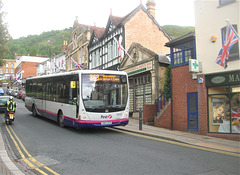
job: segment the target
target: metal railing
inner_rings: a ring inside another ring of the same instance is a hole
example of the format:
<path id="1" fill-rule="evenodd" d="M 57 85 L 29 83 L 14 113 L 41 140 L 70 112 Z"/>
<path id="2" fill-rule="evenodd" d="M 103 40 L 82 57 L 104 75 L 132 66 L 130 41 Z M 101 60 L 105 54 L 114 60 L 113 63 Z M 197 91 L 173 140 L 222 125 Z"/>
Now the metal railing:
<path id="1" fill-rule="evenodd" d="M 162 110 L 168 102 L 171 97 L 171 84 L 169 84 L 159 97 L 156 99 L 155 100 L 155 116 L 157 116 L 157 113 L 160 112 L 161 108 Z"/>

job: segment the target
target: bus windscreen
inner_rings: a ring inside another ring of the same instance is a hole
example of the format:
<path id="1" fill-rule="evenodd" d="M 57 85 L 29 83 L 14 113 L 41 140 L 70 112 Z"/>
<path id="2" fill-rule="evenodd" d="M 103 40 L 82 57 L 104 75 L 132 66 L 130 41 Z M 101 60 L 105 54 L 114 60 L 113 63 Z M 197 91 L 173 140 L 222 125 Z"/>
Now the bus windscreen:
<path id="1" fill-rule="evenodd" d="M 125 110 L 127 102 L 128 94 L 127 78 L 126 75 L 103 74 L 102 74 L 82 74 L 82 97 L 83 101 L 86 111 L 91 112 L 112 112 L 121 111 Z"/>

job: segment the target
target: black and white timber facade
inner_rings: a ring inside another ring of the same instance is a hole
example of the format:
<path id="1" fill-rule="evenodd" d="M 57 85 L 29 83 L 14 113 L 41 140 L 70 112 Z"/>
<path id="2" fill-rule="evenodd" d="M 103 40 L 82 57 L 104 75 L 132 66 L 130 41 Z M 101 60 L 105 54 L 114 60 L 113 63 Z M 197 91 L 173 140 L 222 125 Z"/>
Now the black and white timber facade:
<path id="1" fill-rule="evenodd" d="M 120 43 L 125 49 L 125 47 L 124 26 L 120 23 L 120 25 L 116 25 L 112 22 L 113 17 L 109 17 L 109 20 L 106 28 L 102 35 L 98 33 L 100 33 L 97 28 L 93 29 L 93 31 L 88 48 L 89 46 L 89 69 L 100 69 L 115 70 L 119 70 L 120 68 L 120 58 L 118 50 L 118 45 L 117 41 L 120 41 Z"/>

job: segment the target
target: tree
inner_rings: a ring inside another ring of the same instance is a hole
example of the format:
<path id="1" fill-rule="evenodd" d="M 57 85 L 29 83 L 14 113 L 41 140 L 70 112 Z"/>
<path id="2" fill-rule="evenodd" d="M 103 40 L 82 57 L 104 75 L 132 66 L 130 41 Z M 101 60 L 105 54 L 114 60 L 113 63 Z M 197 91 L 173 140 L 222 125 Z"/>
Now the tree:
<path id="1" fill-rule="evenodd" d="M 7 24 L 3 22 L 4 16 L 4 12 L 2 12 L 2 9 L 3 5 L 2 0 L 0 0 L 0 66 L 3 66 L 5 63 L 3 59 L 7 57 L 8 46 L 7 43 L 11 38 L 10 34 L 8 33 Z"/>

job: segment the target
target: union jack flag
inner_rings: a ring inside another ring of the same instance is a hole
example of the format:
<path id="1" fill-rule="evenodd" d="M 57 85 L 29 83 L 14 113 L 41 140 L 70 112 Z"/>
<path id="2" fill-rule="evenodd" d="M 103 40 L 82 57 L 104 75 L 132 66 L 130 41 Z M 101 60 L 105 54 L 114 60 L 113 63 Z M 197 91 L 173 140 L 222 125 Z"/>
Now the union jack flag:
<path id="1" fill-rule="evenodd" d="M 84 68 L 84 65 L 77 63 L 72 57 L 71 59 L 72 61 L 74 66 L 77 68 L 82 69 Z"/>
<path id="2" fill-rule="evenodd" d="M 227 23 L 226 32 L 225 40 L 224 42 L 216 60 L 216 63 L 225 68 L 227 68 L 227 63 L 229 56 L 230 51 L 233 46 L 239 39 L 238 37 L 234 32 L 232 28 L 233 27 L 228 24 Z"/>

